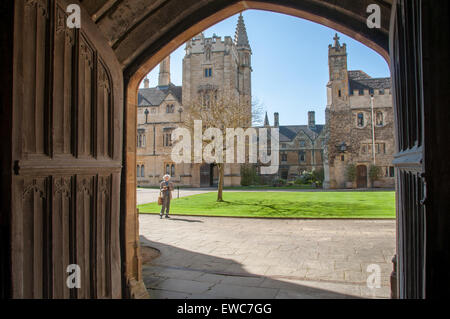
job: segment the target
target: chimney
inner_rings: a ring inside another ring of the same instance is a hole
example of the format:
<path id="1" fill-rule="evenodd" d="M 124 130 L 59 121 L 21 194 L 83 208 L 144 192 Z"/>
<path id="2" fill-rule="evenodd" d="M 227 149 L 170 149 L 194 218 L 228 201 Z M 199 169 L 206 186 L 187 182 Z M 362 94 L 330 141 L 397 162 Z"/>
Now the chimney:
<path id="1" fill-rule="evenodd" d="M 315 112 L 313 111 L 309 111 L 308 114 L 308 126 L 310 129 L 314 129 L 316 127 L 315 122 Z"/>
<path id="2" fill-rule="evenodd" d="M 149 88 L 149 80 L 147 76 L 144 80 L 144 88 Z"/>
<path id="3" fill-rule="evenodd" d="M 279 127 L 279 114 L 280 113 L 276 112 L 274 114 L 274 125 L 275 127 Z"/>
<path id="4" fill-rule="evenodd" d="M 159 72 L 159 79 L 158 86 L 169 86 L 170 82 L 170 56 L 168 56 L 161 62 Z"/>

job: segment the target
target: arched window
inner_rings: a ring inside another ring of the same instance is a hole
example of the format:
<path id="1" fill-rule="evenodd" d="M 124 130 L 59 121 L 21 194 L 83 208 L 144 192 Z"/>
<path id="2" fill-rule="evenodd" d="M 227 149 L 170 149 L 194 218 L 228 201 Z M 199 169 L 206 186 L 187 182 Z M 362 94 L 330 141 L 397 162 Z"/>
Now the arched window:
<path id="1" fill-rule="evenodd" d="M 360 127 L 364 127 L 364 114 L 361 112 L 357 114 L 357 126 Z"/>
<path id="2" fill-rule="evenodd" d="M 175 176 L 175 166 L 176 165 L 172 164 L 171 169 L 171 174 L 169 175 L 174 176 Z"/>
<path id="3" fill-rule="evenodd" d="M 168 174 L 169 176 L 170 172 L 170 165 L 168 164 L 166 164 L 166 167 L 165 174 Z"/>
<path id="4" fill-rule="evenodd" d="M 137 165 L 137 177 L 140 177 L 140 165 Z"/>
<path id="5" fill-rule="evenodd" d="M 299 160 L 299 162 L 305 162 L 305 153 L 304 151 L 300 151 L 298 154 Z"/>
<path id="6" fill-rule="evenodd" d="M 380 111 L 379 110 L 376 114 L 376 125 L 379 126 L 383 126 L 384 124 L 384 117 L 382 112 Z"/>
<path id="7" fill-rule="evenodd" d="M 143 164 L 141 167 L 141 177 L 145 177 L 145 167 Z"/>

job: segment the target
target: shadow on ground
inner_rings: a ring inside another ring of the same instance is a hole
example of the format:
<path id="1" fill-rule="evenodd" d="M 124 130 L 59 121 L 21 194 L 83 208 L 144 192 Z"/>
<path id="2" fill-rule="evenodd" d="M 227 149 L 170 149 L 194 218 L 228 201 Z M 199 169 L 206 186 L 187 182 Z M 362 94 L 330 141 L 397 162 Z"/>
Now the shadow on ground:
<path id="1" fill-rule="evenodd" d="M 227 298 L 238 299 L 242 298 L 269 299 L 343 299 L 350 298 L 358 300 L 361 287 L 356 285 L 349 288 L 354 290 L 354 294 L 336 293 L 325 288 L 335 289 L 339 284 L 326 282 L 321 284 L 324 288 L 310 287 L 305 280 L 300 284 L 298 280 L 279 280 L 268 277 L 253 274 L 245 270 L 242 264 L 232 260 L 199 253 L 152 241 L 143 236 L 140 236 L 141 245 L 155 248 L 160 251 L 161 255 L 143 266 L 144 281 L 151 298 L 162 299 L 204 299 Z"/>

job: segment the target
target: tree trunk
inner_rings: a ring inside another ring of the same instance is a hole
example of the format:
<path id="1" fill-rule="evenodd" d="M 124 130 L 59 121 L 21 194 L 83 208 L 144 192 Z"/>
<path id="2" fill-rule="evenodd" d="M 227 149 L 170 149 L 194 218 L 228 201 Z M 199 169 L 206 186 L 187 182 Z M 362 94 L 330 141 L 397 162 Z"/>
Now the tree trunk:
<path id="1" fill-rule="evenodd" d="M 217 164 L 219 169 L 219 173 L 218 188 L 217 202 L 222 202 L 223 200 L 223 195 L 224 177 L 224 165 L 222 162 L 221 164 Z"/>

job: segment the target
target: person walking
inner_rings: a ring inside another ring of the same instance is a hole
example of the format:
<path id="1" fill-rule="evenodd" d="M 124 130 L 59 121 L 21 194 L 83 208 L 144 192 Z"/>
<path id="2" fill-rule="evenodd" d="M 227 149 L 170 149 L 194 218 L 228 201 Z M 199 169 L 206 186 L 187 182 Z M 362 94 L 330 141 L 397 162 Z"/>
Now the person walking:
<path id="1" fill-rule="evenodd" d="M 174 186 L 172 182 L 170 182 L 170 175 L 166 174 L 165 176 L 164 174 L 163 180 L 160 185 L 160 189 L 162 198 L 163 199 L 162 204 L 160 215 L 161 220 L 162 218 L 165 210 L 165 218 L 170 218 L 169 216 L 170 206 L 170 202 L 172 198 L 172 191 L 174 190 Z"/>

